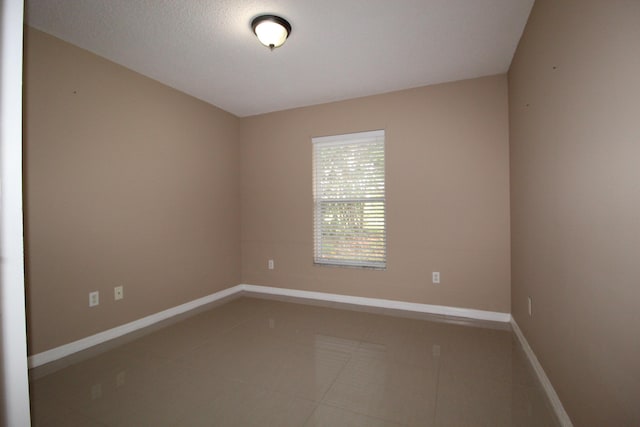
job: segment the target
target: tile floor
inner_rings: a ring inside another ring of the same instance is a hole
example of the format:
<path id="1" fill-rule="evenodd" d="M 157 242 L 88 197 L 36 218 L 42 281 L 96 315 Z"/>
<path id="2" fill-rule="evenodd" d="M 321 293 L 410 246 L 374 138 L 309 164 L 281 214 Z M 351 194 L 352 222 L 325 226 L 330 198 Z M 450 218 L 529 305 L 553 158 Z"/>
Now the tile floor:
<path id="1" fill-rule="evenodd" d="M 553 426 L 558 425 L 514 335 L 506 325 L 470 325 L 423 316 L 417 318 L 250 297 L 242 297 L 183 318 L 177 323 L 160 325 L 31 371 L 32 422 L 36 426 L 505 426 Z"/>

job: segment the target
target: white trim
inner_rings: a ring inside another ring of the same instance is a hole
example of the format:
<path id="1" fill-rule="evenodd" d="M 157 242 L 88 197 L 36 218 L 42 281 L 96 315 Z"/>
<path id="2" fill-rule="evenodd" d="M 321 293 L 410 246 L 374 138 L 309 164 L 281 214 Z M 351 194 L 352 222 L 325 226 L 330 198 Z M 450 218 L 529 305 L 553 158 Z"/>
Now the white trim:
<path id="1" fill-rule="evenodd" d="M 0 353 L 0 395 L 4 399 L 0 406 L 3 410 L 0 414 L 0 425 L 17 426 L 31 426 L 28 377 L 25 302 L 23 219 L 23 155 L 22 108 L 24 6 L 23 0 L 7 0 L 0 3 L 0 205 Z"/>
<path id="2" fill-rule="evenodd" d="M 550 381 L 516 322 L 509 313 L 496 312 L 472 309 L 363 297 L 345 295 L 247 284 L 240 284 L 215 293 L 143 318 L 47 351 L 33 355 L 28 358 L 29 369 L 48 363 L 151 325 L 202 306 L 237 294 L 248 293 L 283 296 L 297 298 L 341 303 L 354 305 L 407 311 L 497 322 L 510 323 L 542 386 L 548 397 L 556 416 L 563 427 L 574 427 Z"/>
<path id="3" fill-rule="evenodd" d="M 362 297 L 292 289 L 243 284 L 242 287 L 243 291 L 265 294 L 343 303 L 362 306 L 382 308 L 424 313 L 459 317 L 471 319 L 492 321 L 508 323 L 511 319 L 510 313 L 504 313 L 454 307 L 407 302 L 374 298 Z"/>
<path id="4" fill-rule="evenodd" d="M 233 295 L 242 291 L 242 286 L 238 285 L 183 304 L 128 323 L 70 343 L 30 356 L 28 359 L 29 368 L 33 368 L 62 358 L 72 354 L 119 337 L 199 307 Z"/>
<path id="5" fill-rule="evenodd" d="M 512 317 L 511 321 L 511 325 L 514 332 L 518 338 L 522 347 L 530 362 L 550 402 L 558 420 L 563 427 L 574 427 L 558 396 L 543 368 L 539 362 L 536 356 L 515 320 Z"/>
<path id="6" fill-rule="evenodd" d="M 367 131 L 350 133 L 346 134 L 312 137 L 312 144 L 318 143 L 329 144 L 337 143 L 335 144 L 338 145 L 351 144 L 357 142 L 373 142 L 382 140 L 383 142 L 385 136 L 385 132 L 384 128 L 379 130 Z"/>
<path id="7" fill-rule="evenodd" d="M 209 303 L 237 294 L 245 292 L 269 295 L 274 295 L 333 302 L 364 306 L 424 313 L 507 323 L 511 320 L 511 315 L 507 313 L 492 312 L 488 311 L 407 302 L 327 293 L 244 284 L 240 284 L 232 287 L 198 299 L 96 334 L 34 355 L 29 357 L 29 367 L 33 368 L 59 359 L 159 322 Z"/>

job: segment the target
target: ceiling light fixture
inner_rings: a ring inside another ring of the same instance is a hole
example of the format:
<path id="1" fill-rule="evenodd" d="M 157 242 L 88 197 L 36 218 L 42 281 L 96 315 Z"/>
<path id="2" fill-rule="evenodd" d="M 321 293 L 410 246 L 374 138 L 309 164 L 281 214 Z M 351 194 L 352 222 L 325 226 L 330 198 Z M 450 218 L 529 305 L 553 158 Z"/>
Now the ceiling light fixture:
<path id="1" fill-rule="evenodd" d="M 273 15 L 262 15 L 253 19 L 251 26 L 255 34 L 260 42 L 272 50 L 283 45 L 291 32 L 291 26 L 288 21 L 281 17 Z"/>

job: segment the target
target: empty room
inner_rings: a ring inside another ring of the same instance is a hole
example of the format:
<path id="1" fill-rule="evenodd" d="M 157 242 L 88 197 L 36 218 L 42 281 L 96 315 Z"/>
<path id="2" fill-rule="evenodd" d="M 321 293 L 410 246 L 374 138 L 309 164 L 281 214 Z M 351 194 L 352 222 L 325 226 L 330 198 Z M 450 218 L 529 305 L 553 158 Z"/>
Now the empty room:
<path id="1" fill-rule="evenodd" d="M 636 0 L 349 0 L 343 1 L 149 0 L 8 0 L 2 5 L 2 235 L 1 424 L 18 426 L 640 426 L 640 2 Z"/>

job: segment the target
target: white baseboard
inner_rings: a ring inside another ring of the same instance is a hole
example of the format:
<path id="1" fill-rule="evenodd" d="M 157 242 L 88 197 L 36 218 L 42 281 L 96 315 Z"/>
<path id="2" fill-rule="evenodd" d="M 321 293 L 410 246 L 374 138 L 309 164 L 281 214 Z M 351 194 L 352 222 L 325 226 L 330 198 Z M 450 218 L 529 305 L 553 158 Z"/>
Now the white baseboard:
<path id="1" fill-rule="evenodd" d="M 131 322 L 99 333 L 28 357 L 29 368 L 33 368 L 59 359 L 138 330 L 199 307 L 242 292 L 246 292 L 342 303 L 362 306 L 391 309 L 472 319 L 507 323 L 511 321 L 511 314 L 505 313 L 407 302 L 374 298 L 360 297 L 327 293 L 244 284 L 240 284 L 224 290 Z"/>
<path id="2" fill-rule="evenodd" d="M 574 427 L 558 396 L 550 381 L 532 349 L 523 334 L 516 321 L 512 317 L 511 322 L 512 328 L 517 337 L 535 372 L 546 394 L 559 421 L 563 427 Z"/>
<path id="3" fill-rule="evenodd" d="M 454 307 L 405 302 L 401 301 L 374 298 L 350 296 L 346 295 L 272 287 L 243 284 L 241 289 L 246 292 L 283 296 L 341 303 L 363 306 L 407 311 L 431 314 L 442 315 L 478 320 L 493 321 L 507 323 L 512 319 L 510 313 L 504 313 Z"/>
<path id="4" fill-rule="evenodd" d="M 464 318 L 470 319 L 510 323 L 540 382 L 546 393 L 559 421 L 563 427 L 574 427 L 550 381 L 517 324 L 509 313 L 505 313 L 436 305 L 424 304 L 374 298 L 352 296 L 320 292 L 309 291 L 245 284 L 240 284 L 235 286 L 137 320 L 96 334 L 28 357 L 29 368 L 33 368 L 59 359 L 138 330 L 205 305 L 243 292 L 342 303 L 361 306 L 399 310 Z"/>
<path id="5" fill-rule="evenodd" d="M 33 355 L 28 358 L 28 365 L 30 369 L 62 358 L 135 331 L 202 306 L 230 296 L 242 291 L 242 286 L 238 285 L 209 295 L 131 322 L 99 333 L 37 354 Z"/>

